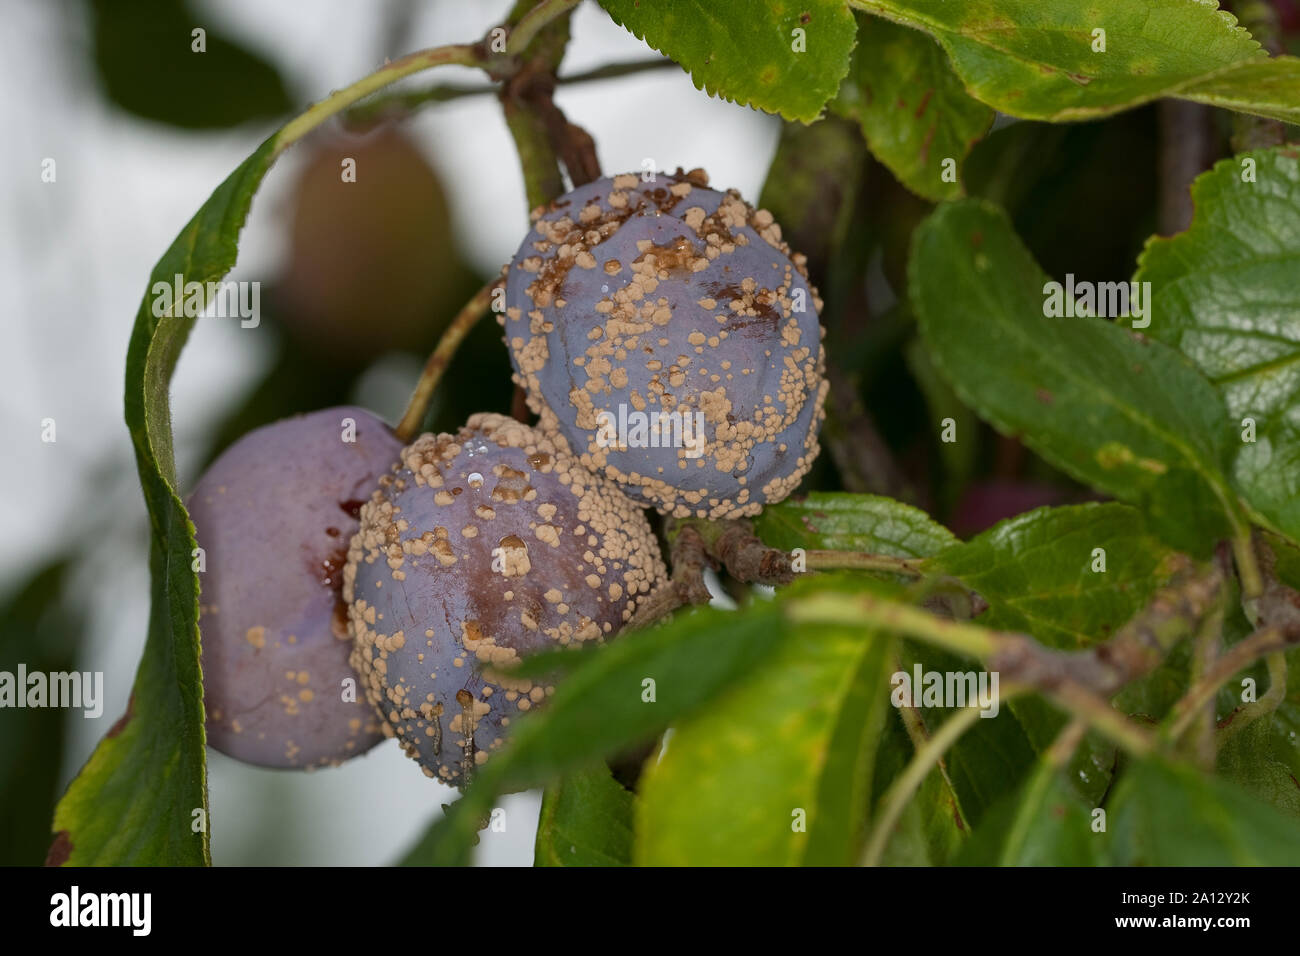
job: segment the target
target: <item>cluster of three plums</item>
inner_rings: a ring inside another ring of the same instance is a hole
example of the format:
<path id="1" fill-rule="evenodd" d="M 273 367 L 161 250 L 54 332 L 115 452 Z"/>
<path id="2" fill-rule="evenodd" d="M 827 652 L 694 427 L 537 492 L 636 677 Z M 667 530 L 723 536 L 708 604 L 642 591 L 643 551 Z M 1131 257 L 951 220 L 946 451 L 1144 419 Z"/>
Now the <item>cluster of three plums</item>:
<path id="1" fill-rule="evenodd" d="M 643 507 L 674 515 L 719 518 L 752 514 L 791 493 L 815 458 L 825 390 L 818 301 L 799 256 L 790 252 L 771 217 L 729 192 L 710 190 L 701 171 L 613 177 L 579 187 L 540 212 L 506 273 L 505 312 L 499 316 L 516 375 L 539 422 L 533 427 L 491 412 L 473 415 L 456 435 L 424 434 L 405 447 L 388 426 L 361 408 L 333 408 L 279 422 L 248 434 L 219 456 L 187 500 L 205 558 L 200 624 L 209 744 L 232 757 L 262 766 L 304 768 L 335 764 L 394 735 L 428 775 L 458 786 L 501 745 L 513 719 L 545 701 L 553 686 L 510 674 L 516 660 L 541 649 L 606 641 L 665 580 L 664 564 Z"/>

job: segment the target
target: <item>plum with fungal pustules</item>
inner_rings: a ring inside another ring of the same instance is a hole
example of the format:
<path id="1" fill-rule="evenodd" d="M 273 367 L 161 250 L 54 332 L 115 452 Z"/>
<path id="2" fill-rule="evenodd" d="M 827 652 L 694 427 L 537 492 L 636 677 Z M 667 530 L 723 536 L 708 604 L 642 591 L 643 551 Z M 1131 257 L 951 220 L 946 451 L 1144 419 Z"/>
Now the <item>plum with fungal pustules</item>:
<path id="1" fill-rule="evenodd" d="M 186 502 L 202 552 L 200 626 L 207 738 L 213 748 L 242 761 L 266 767 L 305 768 L 334 764 L 366 751 L 383 739 L 379 724 L 356 684 L 356 676 L 349 665 L 350 643 L 340 594 L 347 544 L 358 527 L 357 512 L 381 475 L 398 460 L 402 444 L 384 423 L 361 408 L 338 407 L 276 422 L 249 433 L 227 448 L 200 478 Z"/>
<path id="2" fill-rule="evenodd" d="M 734 518 L 753 514 L 791 494 L 816 457 L 826 389 L 818 297 L 807 276 L 803 258 L 788 249 L 769 213 L 751 208 L 735 193 L 709 189 L 702 171 L 680 172 L 646 181 L 632 174 L 600 179 L 577 188 L 543 209 L 506 271 L 505 314 L 500 317 L 517 377 L 543 430 L 556 432 L 585 466 L 618 482 L 627 494 L 675 517 Z"/>
<path id="3" fill-rule="evenodd" d="M 589 472 L 544 433 L 506 417 L 486 413 L 474 415 L 456 435 L 423 435 L 402 452 L 401 467 L 380 479 L 379 487 L 360 512 L 361 526 L 349 549 L 343 584 L 354 641 L 352 662 L 384 724 L 429 776 L 458 786 L 503 743 L 512 718 L 543 702 L 553 689 L 546 681 L 510 677 L 515 661 L 543 649 L 605 641 L 630 619 L 641 601 L 665 581 L 665 570 L 645 513 L 607 480 Z"/>

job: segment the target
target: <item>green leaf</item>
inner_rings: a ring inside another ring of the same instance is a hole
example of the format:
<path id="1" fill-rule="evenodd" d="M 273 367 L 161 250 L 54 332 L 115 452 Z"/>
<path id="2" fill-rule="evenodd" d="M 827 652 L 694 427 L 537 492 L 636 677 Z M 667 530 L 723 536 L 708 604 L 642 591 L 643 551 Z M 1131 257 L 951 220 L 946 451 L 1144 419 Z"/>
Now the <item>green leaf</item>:
<path id="1" fill-rule="evenodd" d="M 944 770 L 958 801 L 964 819 L 977 830 L 986 814 L 1020 785 L 1035 765 L 1037 753 L 1026 729 L 1010 706 L 1000 706 L 996 716 L 979 718 L 949 749 L 944 758 Z M 903 671 L 911 675 L 918 664 L 925 673 L 973 673 L 977 675 L 984 670 L 978 663 L 916 641 L 904 641 L 900 664 Z M 955 714 L 956 707 L 917 707 L 916 711 L 930 734 Z"/>
<path id="2" fill-rule="evenodd" d="M 655 866 L 847 865 L 855 859 L 863 833 L 873 757 L 886 717 L 893 643 L 880 634 L 826 626 L 806 625 L 785 637 L 773 657 L 705 710 L 675 726 L 657 763 L 650 763 L 641 781 L 636 824 L 636 863 Z"/>
<path id="3" fill-rule="evenodd" d="M 984 711 L 946 753 L 942 767 L 958 799 L 964 819 L 977 827 L 984 813 L 1007 793 L 1017 788 L 1038 760 L 1024 728 L 1009 708 L 1001 707 L 996 673 L 979 680 L 984 671 L 980 664 L 966 656 L 959 656 L 923 640 L 903 640 L 896 670 L 912 678 L 917 704 L 910 713 L 920 721 L 919 734 L 926 737 L 953 716 L 959 706 L 980 706 Z M 925 614 L 910 604 L 863 594 L 863 588 L 879 588 L 885 583 L 862 577 L 848 579 L 858 585 L 857 591 L 811 595 L 803 604 L 792 606 L 791 615 L 801 620 L 889 630 L 901 624 L 905 633 L 912 633 L 906 619 Z M 946 707 L 924 688 L 931 687 L 934 674 L 947 684 L 947 675 L 961 676 L 963 692 Z M 978 632 L 985 629 L 973 623 L 965 628 L 968 648 L 982 645 Z M 973 697 L 964 699 L 969 686 Z M 898 685 L 891 674 L 891 689 Z M 918 679 L 916 669 L 923 671 Z"/>
<path id="4" fill-rule="evenodd" d="M 1242 496 L 1276 528 L 1292 538 L 1300 538 L 1300 326 L 1295 319 L 1300 307 L 1300 152 L 1290 147 L 1249 153 L 1221 162 L 1193 183 L 1194 219 L 1188 231 L 1168 239 L 1153 238 L 1141 255 L 1135 281 L 1152 283 L 1151 326 L 1145 333 L 1175 347 L 1191 358 L 1221 393 L 1231 420 L 1231 480 Z M 1255 420 L 1255 443 L 1240 440 L 1244 418 Z M 1254 182 L 1241 181 L 1248 161 L 1254 165 Z"/>
<path id="5" fill-rule="evenodd" d="M 741 4 L 726 0 L 657 0 L 652 4 L 637 0 L 599 0 L 613 19 L 653 48 L 673 59 L 689 72 L 697 88 L 732 101 L 805 122 L 815 121 L 847 72 L 855 37 L 855 21 L 844 0 L 766 0 L 761 4 Z"/>
<path id="6" fill-rule="evenodd" d="M 153 315 L 151 290 L 157 281 L 171 285 L 179 273 L 185 282 L 218 280 L 235 264 L 238 237 L 253 195 L 275 154 L 276 137 L 267 140 L 216 189 L 155 266 L 134 326 L 127 357 L 126 416 L 151 525 L 150 563 L 152 598 L 147 641 L 133 689 L 132 704 L 125 718 L 102 740 L 59 803 L 54 824 L 60 843 L 70 850 L 64 861 L 76 865 L 208 864 L 208 827 L 197 833 L 192 829 L 193 811 L 207 811 L 201 671 L 199 666 L 198 579 L 191 567 L 193 528 L 177 491 L 170 422 L 169 382 L 194 318 Z"/>
<path id="7" fill-rule="evenodd" d="M 170 380 L 195 318 L 186 315 L 195 298 L 185 287 L 195 282 L 203 307 L 215 289 L 206 285 L 221 279 L 236 263 L 239 235 L 258 187 L 276 156 L 335 114 L 394 81 L 439 64 L 474 62 L 474 53 L 467 47 L 449 46 L 401 58 L 315 104 L 261 144 L 210 196 L 154 267 L 131 333 L 126 366 L 125 414 L 150 522 L 151 607 L 147 639 L 127 713 L 104 737 L 56 807 L 53 862 L 81 865 L 201 864 L 210 862 L 202 676 L 199 661 L 198 605 L 199 583 L 191 564 L 195 533 L 177 489 L 169 406 Z M 182 282 L 185 302 L 172 302 L 169 310 L 155 291 Z"/>
<path id="8" fill-rule="evenodd" d="M 1231 866 L 1254 865 L 1295 866 L 1300 859 L 1300 821 L 1288 816 L 1222 780 L 1202 775 L 1190 768 L 1143 759 L 1127 766 L 1110 804 L 1109 823 L 1114 864 L 1123 866 L 1144 865 L 1167 866 Z"/>
<path id="9" fill-rule="evenodd" d="M 971 0 L 959 4 L 943 0 L 853 0 L 857 8 L 930 33 L 945 50 L 970 95 L 1002 112 L 1023 118 L 1054 121 L 1084 120 L 1105 116 L 1167 95 L 1295 122 L 1300 118 L 1300 61 L 1287 57 L 1268 59 L 1255 40 L 1214 4 L 1181 0 L 1098 0 L 1082 5 L 1069 0 Z M 1094 52 L 1095 29 L 1105 30 L 1105 52 Z"/>
<path id="10" fill-rule="evenodd" d="M 903 356 L 909 370 L 924 399 L 930 422 L 941 422 L 946 418 L 952 418 L 958 434 L 973 436 L 978 434 L 978 422 L 973 412 L 959 400 L 949 384 L 939 373 L 921 339 L 914 336 L 905 346 Z M 976 472 L 981 444 L 977 440 L 951 442 L 937 441 L 939 455 L 943 463 L 942 481 L 937 481 L 936 491 L 944 507 L 941 513 L 950 513 L 960 500 Z"/>
<path id="11" fill-rule="evenodd" d="M 226 36 L 180 0 L 92 0 L 94 63 L 106 95 L 120 107 L 137 116 L 185 129 L 220 129 L 287 114 L 292 104 L 283 79 L 274 64 Z M 191 31 L 200 26 L 205 30 L 205 51 L 195 53 Z"/>
<path id="12" fill-rule="evenodd" d="M 1030 633 L 1042 643 L 1065 652 L 1088 648 L 1104 640 L 1146 605 L 1156 590 L 1168 581 L 1178 562 L 1178 556 L 1150 533 L 1140 511 L 1118 503 L 1092 503 L 1083 505 L 1038 509 L 1003 522 L 966 543 L 954 546 L 926 562 L 927 570 L 952 575 L 980 594 L 990 605 L 978 622 L 990 628 Z M 1115 748 L 1090 733 L 1076 750 L 1069 765 L 1071 783 L 1088 799 L 1099 800 L 1109 783 Z M 1038 697 L 1021 697 L 1008 702 L 1036 751 L 1042 755 L 1068 721 L 1065 715 Z M 1098 547 L 1104 551 L 1105 571 L 1093 571 Z"/>
<path id="13" fill-rule="evenodd" d="M 1265 117 L 1292 124 L 1300 122 L 1300 60 L 1292 55 L 1270 58 L 1260 58 L 1244 61 L 1184 88 L 1178 95 L 1183 98 L 1213 106 Z"/>
<path id="14" fill-rule="evenodd" d="M 1262 534 L 1263 542 L 1274 555 L 1274 573 L 1281 583 L 1295 590 L 1300 590 L 1300 547 L 1276 536 L 1266 533 Z"/>
<path id="15" fill-rule="evenodd" d="M 1300 750 L 1295 737 L 1300 709 L 1295 701 L 1287 700 L 1282 703 L 1277 712 L 1259 717 L 1220 748 L 1216 763 L 1216 772 L 1248 793 L 1295 818 L 1300 819 Z M 1292 655 L 1294 664 L 1300 664 L 1300 655 Z"/>
<path id="16" fill-rule="evenodd" d="M 625 866 L 631 863 L 633 836 L 633 794 L 615 780 L 606 766 L 602 765 L 574 772 L 546 790 L 543 798 L 535 846 L 534 866 Z"/>
<path id="17" fill-rule="evenodd" d="M 928 773 L 906 806 L 881 855 L 880 866 L 935 866 L 949 864 L 958 854 L 971 834 L 958 798 L 942 766 L 937 766 Z M 878 748 L 873 777 L 872 805 L 876 805 L 893 780 L 903 771 L 915 750 L 896 709 L 894 716 L 889 717 Z"/>
<path id="18" fill-rule="evenodd" d="M 1229 419 L 1214 388 L 1177 352 L 1096 317 L 1046 318 L 1044 275 L 1014 233 L 1004 213 L 990 204 L 970 199 L 940 207 L 917 231 L 909 273 L 910 295 L 932 357 L 963 400 L 1001 432 L 1019 437 L 1048 461 L 1082 481 L 1147 511 L 1155 531 L 1171 544 L 1202 557 L 1217 540 L 1244 524 L 1224 474 Z"/>
<path id="19" fill-rule="evenodd" d="M 917 31 L 878 18 L 860 17 L 857 43 L 848 77 L 831 106 L 833 111 L 857 121 L 873 154 L 907 187 L 928 200 L 954 199 L 965 194 L 959 175 L 945 183 L 943 163 L 950 158 L 959 166 L 975 143 L 989 131 L 995 111 L 969 96 L 951 69 L 944 51 L 930 38 Z"/>
<path id="20" fill-rule="evenodd" d="M 1063 778 L 1061 770 L 1043 759 L 1021 789 L 1000 804 L 981 824 L 957 861 L 958 865 L 999 866 L 1096 866 L 1103 860 L 1104 834 L 1092 832 L 1090 812 Z"/>
<path id="21" fill-rule="evenodd" d="M 957 542 L 956 537 L 921 510 L 889 498 L 871 495 L 836 492 L 814 492 L 800 498 L 793 498 L 765 508 L 755 520 L 756 533 L 770 547 L 789 551 L 794 549 L 860 551 L 902 558 L 914 558 L 932 555 Z"/>
<path id="22" fill-rule="evenodd" d="M 1094 805 L 1100 802 L 1111 785 L 1118 755 L 1116 746 L 1107 738 L 1089 729 L 1064 766 L 1065 779 L 1075 794 Z M 1034 750 L 1040 757 L 1045 755 L 1069 721 L 1069 715 L 1039 695 L 1022 695 L 1007 702 L 1008 709 L 1014 714 Z"/>
<path id="23" fill-rule="evenodd" d="M 706 608 L 678 616 L 661 627 L 624 636 L 606 646 L 579 653 L 567 652 L 547 656 L 552 662 L 568 657 L 573 661 L 547 705 L 513 723 L 510 742 L 481 767 L 474 782 L 406 855 L 403 865 L 460 865 L 467 864 L 481 818 L 489 813 L 498 795 L 548 783 L 566 771 L 579 769 L 632 744 L 651 740 L 676 720 L 681 719 L 720 694 L 756 666 L 780 643 L 786 628 L 776 602 L 760 602 L 736 613 Z M 645 700 L 647 678 L 654 681 L 654 701 Z"/>
<path id="24" fill-rule="evenodd" d="M 1175 553 L 1149 532 L 1141 512 L 1120 503 L 1092 503 L 1080 505 L 1042 508 L 1008 519 L 966 543 L 957 544 L 925 562 L 926 569 L 955 576 L 990 603 L 978 622 L 987 627 L 1029 633 L 1046 645 L 1063 650 L 1084 649 L 1104 640 L 1144 606 L 1152 594 L 1167 581 L 1179 562 Z M 1096 549 L 1104 550 L 1104 571 L 1094 571 Z"/>

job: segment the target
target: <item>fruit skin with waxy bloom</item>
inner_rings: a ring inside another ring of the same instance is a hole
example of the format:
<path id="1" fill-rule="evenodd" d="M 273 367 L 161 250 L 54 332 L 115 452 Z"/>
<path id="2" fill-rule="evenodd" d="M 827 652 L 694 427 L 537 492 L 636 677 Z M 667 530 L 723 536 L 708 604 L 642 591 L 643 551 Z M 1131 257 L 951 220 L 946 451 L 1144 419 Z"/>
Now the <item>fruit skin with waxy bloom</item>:
<path id="1" fill-rule="evenodd" d="M 816 458 L 826 387 L 818 295 L 808 280 L 803 257 L 789 250 L 770 214 L 752 209 L 735 193 L 709 189 L 702 171 L 680 172 L 646 181 L 632 174 L 600 179 L 576 189 L 542 209 L 506 271 L 505 314 L 500 318 L 516 375 L 543 430 L 555 433 L 589 469 L 605 474 L 634 498 L 675 517 L 734 518 L 753 514 L 793 492 Z"/>
<path id="2" fill-rule="evenodd" d="M 645 598 L 665 581 L 665 570 L 645 513 L 604 478 L 586 471 L 550 437 L 509 417 L 475 414 L 457 434 L 423 435 L 402 452 L 400 468 L 383 478 L 360 512 L 361 527 L 350 546 L 343 584 L 354 643 L 352 662 L 385 727 L 430 777 L 458 786 L 505 741 L 511 721 L 544 701 L 554 689 L 548 681 L 510 677 L 510 669 L 519 659 L 542 650 L 599 643 L 615 635 Z"/>
<path id="3" fill-rule="evenodd" d="M 359 407 L 335 407 L 280 421 L 252 431 L 226 449 L 200 478 L 186 501 L 205 566 L 200 575 L 200 629 L 207 739 L 212 747 L 241 761 L 267 767 L 300 769 L 334 764 L 365 752 L 383 739 L 378 722 L 360 692 L 346 693 L 344 681 L 357 679 L 348 662 L 350 644 L 340 595 L 347 544 L 358 527 L 357 510 L 380 476 L 396 462 L 402 445 L 385 423 Z"/>

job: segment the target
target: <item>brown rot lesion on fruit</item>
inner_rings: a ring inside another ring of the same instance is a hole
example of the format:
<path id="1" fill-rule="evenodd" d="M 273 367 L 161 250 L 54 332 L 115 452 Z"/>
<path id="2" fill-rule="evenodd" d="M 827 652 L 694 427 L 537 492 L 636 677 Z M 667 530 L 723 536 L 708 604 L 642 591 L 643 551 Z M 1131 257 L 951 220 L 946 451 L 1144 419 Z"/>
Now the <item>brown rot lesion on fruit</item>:
<path id="1" fill-rule="evenodd" d="M 518 660 L 543 650 L 597 644 L 615 637 L 667 576 L 646 514 L 603 476 L 589 472 L 548 434 L 503 415 L 474 414 L 456 434 L 422 434 L 401 450 L 396 469 L 377 483 L 376 494 L 364 508 L 344 572 L 353 644 L 351 662 L 360 672 L 367 699 L 427 775 L 460 788 L 506 742 L 511 721 L 544 704 L 554 689 L 550 684 L 511 674 Z"/>
<path id="2" fill-rule="evenodd" d="M 771 214 L 747 205 L 735 191 L 710 190 L 704 173 L 679 171 L 646 179 L 633 173 L 603 178 L 578 187 L 542 212 L 507 270 L 505 336 L 519 384 L 542 429 L 632 498 L 669 516 L 720 519 L 748 516 L 792 493 L 815 461 L 827 389 L 819 298 L 809 279 L 805 258 L 790 250 Z M 699 422 L 691 440 L 661 440 L 663 416 Z M 610 438 L 606 425 L 616 422 L 620 433 Z"/>

